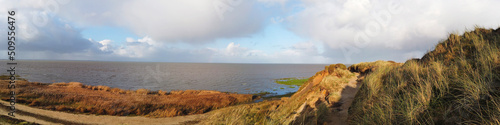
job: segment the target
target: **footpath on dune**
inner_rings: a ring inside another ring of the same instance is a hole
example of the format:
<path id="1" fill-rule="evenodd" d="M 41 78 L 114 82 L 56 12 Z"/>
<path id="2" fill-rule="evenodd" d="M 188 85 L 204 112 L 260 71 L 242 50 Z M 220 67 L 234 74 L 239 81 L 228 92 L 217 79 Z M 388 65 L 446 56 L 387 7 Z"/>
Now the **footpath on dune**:
<path id="1" fill-rule="evenodd" d="M 349 82 L 341 93 L 341 98 L 337 109 L 335 109 L 339 112 L 335 112 L 332 114 L 331 121 L 337 121 L 339 122 L 334 122 L 331 124 L 336 125 L 346 125 L 347 123 L 348 114 L 348 110 L 354 100 L 354 98 L 359 90 L 361 83 L 360 81 L 364 78 L 364 76 L 360 76 L 358 73 L 356 76 L 357 78 L 350 79 L 350 81 Z"/>

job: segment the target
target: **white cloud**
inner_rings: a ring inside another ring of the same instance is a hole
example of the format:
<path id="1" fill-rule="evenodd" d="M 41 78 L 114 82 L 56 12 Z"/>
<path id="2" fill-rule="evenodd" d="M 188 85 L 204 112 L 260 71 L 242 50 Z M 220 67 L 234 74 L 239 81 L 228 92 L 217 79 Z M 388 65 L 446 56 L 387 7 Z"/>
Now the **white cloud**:
<path id="1" fill-rule="evenodd" d="M 360 55 L 369 55 L 373 53 L 384 55 L 389 55 L 397 52 L 402 54 L 393 56 L 389 59 L 403 61 L 404 53 L 408 53 L 413 57 L 423 56 L 419 51 L 425 51 L 430 49 L 440 40 L 446 38 L 448 33 L 460 33 L 466 28 L 472 29 L 476 25 L 483 26 L 487 28 L 495 28 L 500 26 L 500 17 L 497 12 L 497 5 L 500 5 L 500 1 L 492 0 L 488 0 L 480 2 L 474 1 L 456 1 L 450 0 L 436 1 L 432 0 L 416 1 L 397 1 L 373 0 L 339 0 L 335 1 L 325 0 L 304 0 L 304 9 L 294 15 L 287 17 L 285 22 L 288 22 L 289 29 L 302 36 L 318 41 L 324 42 L 328 49 L 341 53 L 343 48 L 347 48 L 352 47 L 357 48 L 359 52 L 345 56 L 351 58 L 357 61 L 363 61 Z M 385 51 L 367 51 L 373 49 L 383 50 Z M 342 62 L 347 62 L 345 58 Z"/>
<path id="2" fill-rule="evenodd" d="M 114 41 L 107 39 L 101 41 L 95 42 L 99 44 L 98 46 L 99 50 L 105 53 L 110 54 L 114 56 L 120 57 L 135 58 L 135 59 L 142 58 L 152 58 L 154 54 L 160 52 L 162 48 L 163 50 L 163 45 L 158 43 L 154 40 L 149 37 L 144 37 L 139 39 L 127 38 L 125 44 L 120 44 L 114 43 Z"/>
<path id="3" fill-rule="evenodd" d="M 310 42 L 301 42 L 285 47 L 279 51 L 274 53 L 268 53 L 262 50 L 244 47 L 239 44 L 235 44 L 234 42 L 230 42 L 226 48 L 220 48 L 222 49 L 214 48 L 206 48 L 214 53 L 210 57 L 209 62 L 221 62 L 244 63 L 328 63 L 332 61 L 332 59 L 324 56 L 319 52 L 317 47 L 314 43 Z M 276 47 L 277 50 L 281 47 Z"/>
<path id="4" fill-rule="evenodd" d="M 97 42 L 100 43 L 102 45 L 99 49 L 102 51 L 110 51 L 111 45 L 111 40 L 104 40 Z"/>
<path id="5" fill-rule="evenodd" d="M 362 61 L 372 61 L 376 59 L 384 59 L 402 61 L 409 58 L 420 57 L 440 40 L 446 38 L 448 33 L 462 32 L 464 28 L 472 28 L 475 24 L 489 28 L 500 26 L 500 19 L 496 8 L 500 1 L 486 0 L 481 2 L 473 1 L 454 1 L 450 0 L 436 1 L 429 0 L 417 1 L 394 1 L 402 10 L 393 9 L 390 1 L 378 0 L 302 0 L 301 5 L 291 5 L 294 7 L 271 8 L 276 6 L 259 7 L 259 5 L 268 5 L 279 4 L 283 6 L 289 5 L 290 1 L 286 0 L 271 0 L 243 1 L 239 3 L 233 3 L 229 0 L 201 1 L 190 0 L 172 1 L 160 1 L 146 0 L 142 1 L 118 0 L 100 1 L 96 0 L 60 2 L 21 0 L 17 1 L 0 1 L 0 10 L 4 12 L 15 7 L 18 11 L 16 16 L 20 42 L 20 50 L 32 56 L 22 55 L 27 58 L 39 58 L 44 57 L 48 59 L 63 58 L 97 59 L 110 60 L 135 60 L 139 59 L 161 61 L 212 62 L 245 62 L 316 63 L 347 62 L 346 57 L 352 58 L 351 63 Z M 244 46 L 236 41 L 221 48 L 213 48 L 199 47 L 213 43 L 214 39 L 252 37 L 265 26 L 267 22 L 282 23 L 295 33 L 312 41 L 317 41 L 321 43 L 302 42 L 279 48 L 278 52 L 272 53 L 250 46 Z M 123 41 L 109 40 L 96 41 L 83 39 L 80 32 L 88 26 L 98 27 L 102 26 L 121 27 L 136 33 L 141 39 L 127 38 Z M 345 47 L 353 47 L 359 51 L 349 55 L 342 51 Z M 223 4 L 224 13 L 217 13 L 214 2 Z M 0 13 L 0 17 L 7 17 L 6 13 Z M 6 24 L 6 20 L 0 20 L 0 24 Z M 47 8 L 48 4 L 56 5 L 51 8 Z M 175 46 L 182 42 L 182 46 Z M 5 28 L 0 30 L 6 32 Z M 38 18 L 44 16 L 48 18 Z M 222 20 L 219 15 L 223 16 Z"/>
<path id="6" fill-rule="evenodd" d="M 247 49 L 248 48 L 240 47 L 240 44 L 236 44 L 233 42 L 231 42 L 231 44 L 230 42 L 226 48 L 226 55 L 235 56 L 241 56 L 245 51 L 246 53 Z"/>
<path id="7" fill-rule="evenodd" d="M 156 43 L 154 40 L 146 36 L 146 37 L 139 39 L 136 40 L 127 38 L 126 41 L 127 41 L 126 44 L 123 45 L 113 50 L 113 54 L 115 54 L 121 56 L 135 58 L 149 58 L 160 49 L 161 49 L 162 46 L 160 45 L 155 45 Z"/>
<path id="8" fill-rule="evenodd" d="M 132 38 L 128 37 L 126 39 L 127 44 L 128 43 L 135 42 L 136 40 Z"/>
<path id="9" fill-rule="evenodd" d="M 117 0 L 105 1 L 87 0 L 85 1 L 71 1 L 65 6 L 61 6 L 61 10 L 69 10 L 59 12 L 60 16 L 76 24 L 83 26 L 113 25 L 122 27 L 126 27 L 141 37 L 148 36 L 160 42 L 179 42 L 202 43 L 212 42 L 216 39 L 221 38 L 231 38 L 248 36 L 257 32 L 263 27 L 266 20 L 266 15 L 261 13 L 262 10 L 255 6 L 256 2 L 246 1 L 236 4 L 230 0 L 212 0 L 206 1 L 190 0 L 168 1 L 146 0 L 139 1 L 129 0 Z M 218 13 L 214 3 L 218 3 L 222 4 L 224 8 Z M 219 18 L 219 14 L 223 15 L 223 19 Z"/>
<path id="10" fill-rule="evenodd" d="M 258 0 L 256 1 L 261 2 L 269 4 L 276 4 L 277 3 L 281 5 L 283 5 L 289 0 Z"/>

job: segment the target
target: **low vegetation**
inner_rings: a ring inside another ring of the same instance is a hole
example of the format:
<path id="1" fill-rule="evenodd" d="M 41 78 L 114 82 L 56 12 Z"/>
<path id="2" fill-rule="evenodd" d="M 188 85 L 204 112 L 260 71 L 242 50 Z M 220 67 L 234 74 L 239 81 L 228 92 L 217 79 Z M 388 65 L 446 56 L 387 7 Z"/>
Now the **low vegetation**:
<path id="1" fill-rule="evenodd" d="M 131 116 L 167 117 L 183 115 L 198 114 L 204 113 L 212 110 L 243 103 L 247 103 L 252 101 L 253 96 L 248 94 L 237 94 L 214 91 L 196 90 L 174 91 L 169 92 L 159 91 L 152 91 L 145 89 L 139 89 L 135 91 L 129 90 L 124 90 L 116 88 L 111 88 L 107 86 L 88 86 L 78 82 L 47 84 L 20 80 L 16 82 L 17 103 L 23 104 L 44 109 L 69 112 L 89 114 L 108 115 Z M 3 100 L 9 100 L 8 80 L 0 80 L 0 94 Z"/>
<path id="2" fill-rule="evenodd" d="M 375 69 L 366 67 L 372 67 L 378 63 L 362 63 L 349 67 L 350 70 L 368 74 L 363 81 L 363 85 L 358 92 L 352 105 L 349 110 L 349 122 L 352 124 L 500 124 L 500 28 L 495 30 L 489 29 L 477 28 L 473 31 L 466 32 L 462 35 L 451 34 L 448 38 L 437 45 L 434 50 L 427 53 L 420 59 L 407 60 L 403 65 L 390 65 L 380 66 Z"/>
<path id="3" fill-rule="evenodd" d="M 12 75 L 0 75 L 0 80 L 10 80 L 11 76 Z M 21 76 L 16 74 L 16 75 L 13 76 L 17 79 L 15 80 L 27 80 L 21 77 Z"/>
<path id="4" fill-rule="evenodd" d="M 11 117 L 3 115 L 0 115 L 0 124 L 4 125 L 8 125 L 6 124 L 11 125 L 41 125 L 36 123 L 30 122 L 26 122 L 28 121 L 18 119 Z"/>
<path id="5" fill-rule="evenodd" d="M 267 100 L 257 103 L 234 106 L 225 108 L 208 113 L 210 114 L 201 122 L 204 124 L 322 124 L 335 122 L 328 119 L 328 116 L 335 111 L 334 106 L 340 99 L 340 93 L 349 79 L 354 78 L 355 74 L 345 69 L 345 64 L 343 67 L 339 65 L 332 65 L 325 67 L 325 70 L 319 72 L 314 76 L 308 79 L 306 83 L 300 87 L 298 91 L 289 97 L 283 97 L 278 100 Z"/>
<path id="6" fill-rule="evenodd" d="M 300 86 L 304 84 L 304 83 L 308 81 L 308 78 L 279 78 L 281 79 L 276 79 L 275 82 L 279 84 L 288 85 L 293 85 Z"/>
<path id="7" fill-rule="evenodd" d="M 375 70 L 380 67 L 397 66 L 401 64 L 393 61 L 386 61 L 378 60 L 380 61 L 370 62 L 363 62 L 356 64 L 354 64 L 348 67 L 347 69 L 352 72 L 358 72 L 363 75 L 364 75 L 371 72 L 371 71 Z"/>

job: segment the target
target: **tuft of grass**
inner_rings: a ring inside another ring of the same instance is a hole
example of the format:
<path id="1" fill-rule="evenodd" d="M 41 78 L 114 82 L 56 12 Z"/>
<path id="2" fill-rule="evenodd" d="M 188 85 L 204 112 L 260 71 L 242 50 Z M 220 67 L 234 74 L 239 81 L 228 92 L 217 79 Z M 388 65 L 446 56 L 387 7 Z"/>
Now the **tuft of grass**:
<path id="1" fill-rule="evenodd" d="M 473 31 L 466 32 L 462 35 L 451 34 L 448 38 L 437 45 L 434 50 L 427 53 L 420 59 L 407 60 L 403 65 L 387 65 L 371 71 L 367 75 L 349 110 L 349 120 L 350 124 L 500 124 L 500 75 L 499 71 L 500 67 L 500 28 L 495 30 L 489 29 L 477 28 Z M 359 71 L 365 69 L 367 64 L 363 64 L 350 69 Z"/>
<path id="2" fill-rule="evenodd" d="M 279 84 L 288 85 L 293 85 L 300 86 L 304 84 L 304 83 L 308 81 L 308 78 L 281 78 L 279 79 L 275 79 L 274 81 Z"/>
<path id="3" fill-rule="evenodd" d="M 352 72 L 357 72 L 363 74 L 363 75 L 369 73 L 374 70 L 380 67 L 392 66 L 396 66 L 400 64 L 393 61 L 387 61 L 377 60 L 379 61 L 371 62 L 363 62 L 356 64 L 354 64 L 348 67 L 347 69 Z"/>
<path id="4" fill-rule="evenodd" d="M 135 93 L 142 95 L 148 95 L 146 94 L 150 93 L 150 91 L 146 89 L 139 89 L 135 91 L 137 92 Z"/>

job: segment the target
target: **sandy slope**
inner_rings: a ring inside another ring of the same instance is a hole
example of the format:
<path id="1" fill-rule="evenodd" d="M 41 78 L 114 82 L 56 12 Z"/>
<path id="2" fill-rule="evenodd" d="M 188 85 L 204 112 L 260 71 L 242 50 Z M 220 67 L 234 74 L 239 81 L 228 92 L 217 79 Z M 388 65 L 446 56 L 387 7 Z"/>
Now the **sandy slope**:
<path id="1" fill-rule="evenodd" d="M 152 118 L 137 116 L 133 117 L 121 116 L 111 116 L 103 115 L 99 116 L 93 115 L 75 114 L 62 112 L 39 109 L 17 104 L 16 107 L 17 111 L 16 118 L 31 122 L 42 124 L 95 124 L 118 125 L 116 124 L 123 125 L 148 124 L 151 125 L 159 124 L 164 125 L 180 124 L 181 123 L 195 120 L 204 115 L 202 114 L 196 115 L 182 116 L 162 118 Z M 10 105 L 5 101 L 0 101 L 1 106 L 0 110 L 0 114 L 7 114 L 9 110 L 7 106 Z"/>

